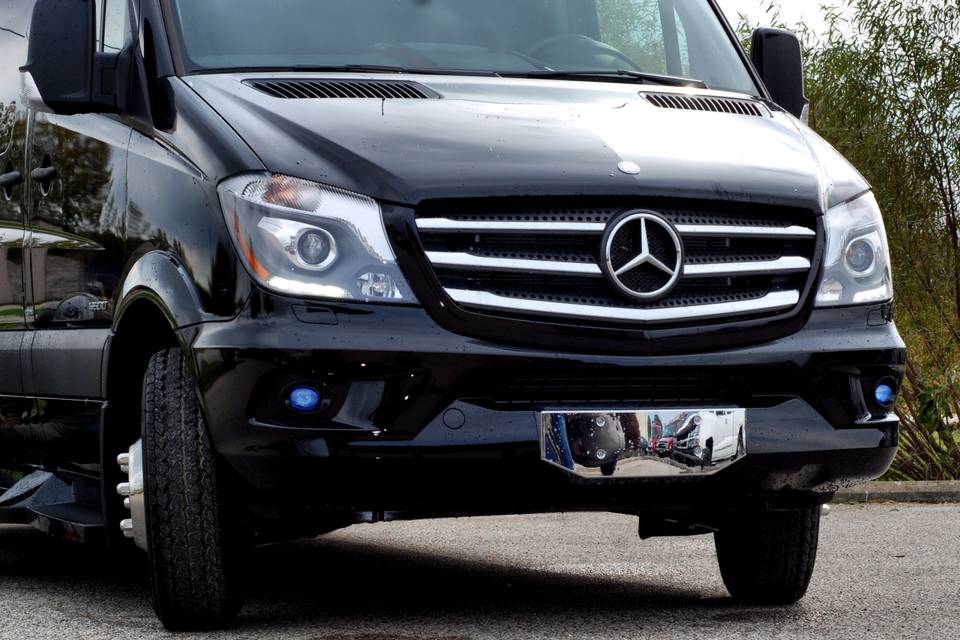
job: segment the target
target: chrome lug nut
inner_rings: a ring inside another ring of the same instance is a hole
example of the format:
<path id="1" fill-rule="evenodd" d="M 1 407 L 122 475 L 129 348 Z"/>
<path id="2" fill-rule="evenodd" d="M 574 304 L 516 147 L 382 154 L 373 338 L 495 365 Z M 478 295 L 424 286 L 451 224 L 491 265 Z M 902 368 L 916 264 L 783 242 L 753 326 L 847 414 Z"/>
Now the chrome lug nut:
<path id="1" fill-rule="evenodd" d="M 129 512 L 129 518 L 121 522 L 121 528 L 125 536 L 133 539 L 137 546 L 144 550 L 148 550 L 148 542 L 145 524 L 146 520 L 145 489 L 144 482 L 142 441 L 137 441 L 126 453 L 118 456 L 117 460 L 126 475 L 126 481 L 117 486 L 117 493 L 124 498 L 123 505 Z"/>

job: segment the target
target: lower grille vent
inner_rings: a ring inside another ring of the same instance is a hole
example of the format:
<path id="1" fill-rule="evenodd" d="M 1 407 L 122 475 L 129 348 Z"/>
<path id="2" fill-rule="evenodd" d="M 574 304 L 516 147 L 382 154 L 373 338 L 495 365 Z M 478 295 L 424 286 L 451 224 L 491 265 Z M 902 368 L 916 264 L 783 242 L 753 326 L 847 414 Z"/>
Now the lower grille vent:
<path id="1" fill-rule="evenodd" d="M 611 408 L 625 404 L 633 406 L 680 406 L 691 404 L 702 406 L 720 405 L 737 401 L 750 392 L 745 382 L 733 376 L 693 371 L 658 373 L 647 370 L 615 371 L 607 369 L 592 370 L 588 368 L 582 371 L 561 373 L 521 373 L 506 378 L 502 376 L 484 376 L 471 385 L 483 404 L 519 406 L 592 406 L 608 404 Z"/>

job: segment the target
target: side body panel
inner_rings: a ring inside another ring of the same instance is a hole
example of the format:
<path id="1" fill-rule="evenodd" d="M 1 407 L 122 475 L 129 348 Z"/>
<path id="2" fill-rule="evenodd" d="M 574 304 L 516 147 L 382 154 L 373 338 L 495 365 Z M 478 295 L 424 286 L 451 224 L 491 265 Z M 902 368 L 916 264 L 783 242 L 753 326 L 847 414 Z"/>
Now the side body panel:
<path id="1" fill-rule="evenodd" d="M 34 93 L 28 102 L 24 195 L 26 262 L 26 337 L 24 341 L 23 393 L 27 398 L 28 428 L 21 449 L 29 453 L 31 461 L 49 467 L 82 466 L 92 472 L 100 461 L 101 425 L 108 401 L 109 346 L 130 301 L 146 295 L 164 311 L 173 329 L 236 316 L 250 292 L 249 280 L 236 258 L 220 211 L 216 186 L 221 178 L 242 171 L 263 169 L 258 160 L 214 111 L 184 84 L 173 78 L 147 84 L 168 102 L 168 126 L 161 130 L 146 125 L 144 114 L 122 118 L 96 114 L 72 116 L 53 115 Z M 31 179 L 29 171 L 53 167 L 52 179 Z M 126 33 L 129 42 L 137 42 L 138 34 L 133 21 Z M 150 17 L 150 11 L 133 15 Z"/>
<path id="2" fill-rule="evenodd" d="M 26 127 L 27 117 L 25 93 L 17 67 L 26 57 L 26 21 L 32 2 L 28 0 L 7 0 L 0 8 L 0 176 L 6 176 L 5 186 L 0 186 L 0 467 L 11 464 L 21 457 L 20 445 L 27 407 L 23 394 L 23 380 L 21 370 L 22 345 L 26 339 L 24 270 L 25 253 L 24 186 L 22 181 L 26 168 Z"/>

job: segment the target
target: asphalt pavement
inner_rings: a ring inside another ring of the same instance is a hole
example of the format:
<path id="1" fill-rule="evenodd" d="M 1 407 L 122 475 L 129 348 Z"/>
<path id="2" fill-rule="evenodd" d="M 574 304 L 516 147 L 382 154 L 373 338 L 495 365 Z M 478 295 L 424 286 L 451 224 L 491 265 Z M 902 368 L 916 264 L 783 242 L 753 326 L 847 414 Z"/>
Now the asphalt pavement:
<path id="1" fill-rule="evenodd" d="M 817 569 L 808 597 L 796 606 L 784 608 L 741 608 L 729 601 L 716 566 L 712 537 L 638 540 L 635 518 L 613 515 L 560 515 L 431 521 L 358 526 L 315 540 L 259 548 L 249 556 L 247 605 L 237 627 L 228 633 L 199 636 L 211 638 L 343 640 L 459 640 L 474 639 L 777 638 L 960 638 L 960 505 L 840 505 L 824 521 Z M 30 529 L 0 526 L 0 639 L 190 638 L 165 634 L 151 613 L 147 583 L 136 554 L 124 560 L 93 549 L 53 541 Z"/>

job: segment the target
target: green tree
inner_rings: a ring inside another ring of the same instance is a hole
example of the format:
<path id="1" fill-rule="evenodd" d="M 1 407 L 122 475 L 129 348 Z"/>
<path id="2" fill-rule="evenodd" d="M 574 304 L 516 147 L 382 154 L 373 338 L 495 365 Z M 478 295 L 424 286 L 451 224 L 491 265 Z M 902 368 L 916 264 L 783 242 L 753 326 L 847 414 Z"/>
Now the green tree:
<path id="1" fill-rule="evenodd" d="M 894 478 L 960 479 L 960 436 L 955 419 L 960 413 L 960 171 L 960 0 L 847 0 L 850 23 L 842 23 L 840 10 L 826 8 L 827 33 L 815 34 L 801 24 L 797 29 L 805 43 L 808 94 L 811 100 L 811 126 L 854 163 L 872 184 L 884 211 L 894 262 L 897 293 L 897 322 L 910 349 L 908 384 L 899 411 L 904 422 L 901 451 L 891 473 Z M 771 20 L 778 21 L 777 6 L 770 7 Z"/>

